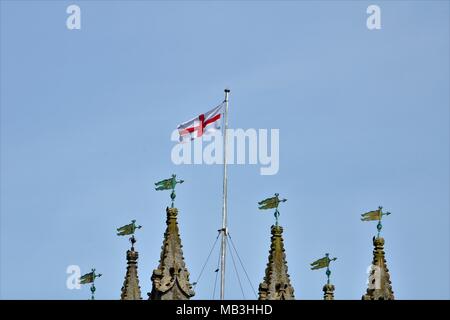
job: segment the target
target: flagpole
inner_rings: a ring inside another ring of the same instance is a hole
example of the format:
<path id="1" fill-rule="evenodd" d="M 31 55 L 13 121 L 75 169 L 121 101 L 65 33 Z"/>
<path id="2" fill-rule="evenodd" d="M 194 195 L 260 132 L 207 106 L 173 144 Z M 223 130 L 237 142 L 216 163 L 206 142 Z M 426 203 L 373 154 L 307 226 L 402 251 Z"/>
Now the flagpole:
<path id="1" fill-rule="evenodd" d="M 223 176 L 223 195 L 222 218 L 222 227 L 221 231 L 222 235 L 221 244 L 221 276 L 220 295 L 220 299 L 224 301 L 225 285 L 225 273 L 226 251 L 226 238 L 228 234 L 227 225 L 227 151 L 227 144 L 228 114 L 228 96 L 230 92 L 230 89 L 225 89 L 225 101 L 224 123 L 223 142 L 223 161 L 224 165 Z"/>

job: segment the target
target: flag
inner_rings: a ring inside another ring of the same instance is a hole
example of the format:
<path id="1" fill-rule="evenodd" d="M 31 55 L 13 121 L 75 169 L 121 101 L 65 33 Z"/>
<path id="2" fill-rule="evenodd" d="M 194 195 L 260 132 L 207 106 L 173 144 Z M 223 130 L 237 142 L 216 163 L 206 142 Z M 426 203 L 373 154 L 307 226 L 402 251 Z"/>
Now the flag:
<path id="1" fill-rule="evenodd" d="M 311 264 L 312 268 L 310 269 L 315 270 L 327 267 L 329 266 L 330 260 L 328 256 L 326 256 L 317 260 L 312 263 Z"/>
<path id="2" fill-rule="evenodd" d="M 309 265 L 311 265 L 311 270 L 315 270 L 327 267 L 328 268 L 330 264 L 331 261 L 334 261 L 338 259 L 335 257 L 330 259 L 329 256 L 328 252 L 325 256 L 325 257 L 318 259 Z"/>
<path id="3" fill-rule="evenodd" d="M 183 180 L 176 180 L 176 175 L 172 175 L 172 177 L 167 179 L 165 179 L 155 183 L 155 190 L 159 191 L 163 190 L 167 190 L 174 189 L 176 185 L 177 184 L 181 184 L 185 181 Z"/>
<path id="4" fill-rule="evenodd" d="M 117 228 L 118 233 L 116 234 L 119 236 L 130 235 L 134 234 L 136 229 L 140 229 L 141 227 L 140 225 L 138 226 L 135 225 L 136 220 L 132 220 L 132 222 L 119 228 Z"/>
<path id="5" fill-rule="evenodd" d="M 91 273 L 88 273 L 84 275 L 80 278 L 80 284 L 84 284 L 91 283 L 94 281 L 94 276 L 95 278 L 94 272 L 89 272 Z"/>
<path id="6" fill-rule="evenodd" d="M 220 120 L 222 116 L 225 104 L 225 101 L 223 103 L 211 110 L 179 125 L 177 128 L 179 132 L 180 138 L 180 142 L 185 142 L 200 137 L 204 134 L 209 134 L 215 131 L 220 129 Z"/>
<path id="7" fill-rule="evenodd" d="M 275 193 L 275 197 L 268 198 L 259 202 L 258 203 L 259 207 L 258 208 L 262 210 L 274 208 L 277 208 L 280 202 L 284 202 L 288 200 L 284 199 L 279 199 L 278 196 L 280 195 L 276 194 Z"/>
<path id="8" fill-rule="evenodd" d="M 381 209 L 376 210 L 372 211 L 363 214 L 360 216 L 362 216 L 361 220 L 364 221 L 370 221 L 377 220 L 381 220 L 382 213 Z"/>
<path id="9" fill-rule="evenodd" d="M 174 178 L 170 178 L 168 179 L 162 180 L 156 183 L 155 184 L 156 188 L 154 189 L 158 191 L 164 190 L 167 190 L 175 188 L 174 187 Z"/>

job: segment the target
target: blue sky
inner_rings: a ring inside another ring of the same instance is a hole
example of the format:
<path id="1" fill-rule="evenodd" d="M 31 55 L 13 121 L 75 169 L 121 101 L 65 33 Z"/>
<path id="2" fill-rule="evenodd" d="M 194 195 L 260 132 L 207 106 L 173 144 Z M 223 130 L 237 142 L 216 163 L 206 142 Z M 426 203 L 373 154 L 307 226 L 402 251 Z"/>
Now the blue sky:
<path id="1" fill-rule="evenodd" d="M 449 2 L 445 1 L 315 1 L 165 1 L 1 1 L 1 63 L 0 298 L 5 299 L 88 299 L 89 287 L 73 290 L 66 289 L 67 266 L 76 264 L 86 273 L 93 265 L 104 275 L 97 282 L 98 299 L 118 299 L 126 268 L 125 252 L 130 244 L 115 235 L 115 229 L 134 218 L 144 227 L 138 231 L 139 273 L 143 297 L 151 290 L 150 273 L 158 265 L 169 195 L 153 190 L 153 183 L 175 172 L 186 181 L 176 192 L 184 254 L 192 282 L 196 280 L 221 224 L 221 166 L 171 164 L 171 131 L 180 123 L 221 103 L 224 87 L 231 87 L 229 123 L 232 128 L 280 129 L 280 169 L 277 175 L 261 176 L 257 165 L 234 165 L 229 167 L 229 224 L 231 234 L 255 289 L 262 280 L 267 260 L 272 214 L 258 211 L 256 202 L 276 192 L 289 199 L 280 209 L 290 276 L 298 299 L 321 299 L 325 274 L 309 270 L 309 263 L 327 251 L 338 257 L 332 271 L 336 299 L 360 299 L 366 288 L 367 270 L 372 258 L 372 241 L 377 224 L 360 222 L 359 214 L 382 205 L 393 214 L 385 219 L 383 232 L 387 261 L 397 299 L 450 299 L 449 194 Z M 196 299 L 212 298 L 217 249 L 196 289 Z M 366 29 L 366 7 L 377 3 L 381 9 L 382 30 Z M 81 7 L 81 30 L 66 29 L 66 6 L 75 3 Z M 228 266 L 226 298 L 243 298 L 231 263 Z M 254 297 L 242 273 L 246 299 Z"/>

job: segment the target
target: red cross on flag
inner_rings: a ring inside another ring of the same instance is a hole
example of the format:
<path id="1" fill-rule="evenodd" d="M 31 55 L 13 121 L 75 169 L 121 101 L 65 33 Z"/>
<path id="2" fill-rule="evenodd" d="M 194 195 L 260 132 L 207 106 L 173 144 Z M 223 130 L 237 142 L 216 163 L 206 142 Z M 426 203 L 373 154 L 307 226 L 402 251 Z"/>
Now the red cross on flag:
<path id="1" fill-rule="evenodd" d="M 223 103 L 211 110 L 179 125 L 177 128 L 179 132 L 180 138 L 180 142 L 185 142 L 200 137 L 204 134 L 209 134 L 215 131 L 220 129 L 220 120 L 221 120 L 225 104 Z"/>

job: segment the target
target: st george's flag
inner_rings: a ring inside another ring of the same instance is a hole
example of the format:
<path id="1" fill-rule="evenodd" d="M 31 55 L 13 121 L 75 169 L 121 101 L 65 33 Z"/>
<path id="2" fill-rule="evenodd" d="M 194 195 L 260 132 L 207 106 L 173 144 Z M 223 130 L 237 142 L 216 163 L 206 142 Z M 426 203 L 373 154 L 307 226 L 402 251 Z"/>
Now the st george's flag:
<path id="1" fill-rule="evenodd" d="M 223 116 L 225 101 L 218 106 L 207 112 L 196 117 L 181 124 L 177 127 L 180 137 L 180 142 L 186 142 L 202 136 L 205 134 L 210 134 L 218 130 L 221 128 L 220 124 Z"/>

